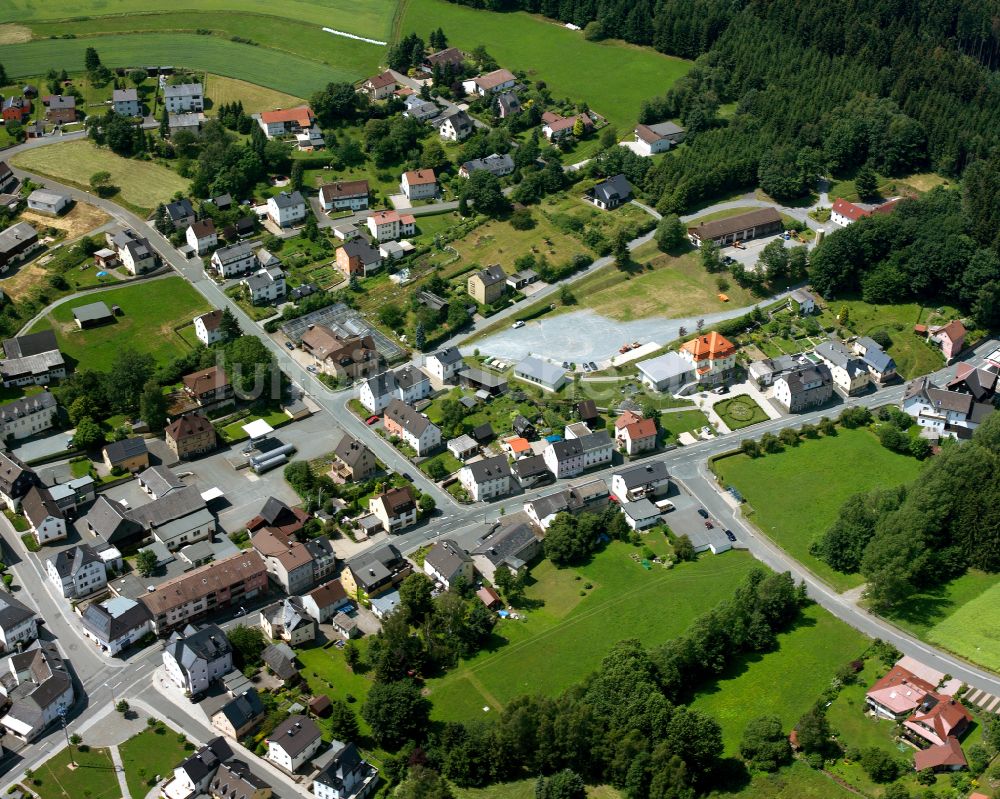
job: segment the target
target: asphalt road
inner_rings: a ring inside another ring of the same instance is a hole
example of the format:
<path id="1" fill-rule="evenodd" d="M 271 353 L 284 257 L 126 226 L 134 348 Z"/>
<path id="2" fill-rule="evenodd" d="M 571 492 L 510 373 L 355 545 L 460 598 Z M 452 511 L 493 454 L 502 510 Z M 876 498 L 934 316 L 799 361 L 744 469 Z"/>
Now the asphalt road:
<path id="1" fill-rule="evenodd" d="M 715 517 L 737 532 L 740 544 L 765 564 L 805 582 L 813 599 L 840 619 L 867 634 L 889 641 L 902 651 L 975 687 L 1000 694 L 1000 677 L 959 660 L 916 639 L 863 609 L 853 600 L 837 593 L 744 521 L 718 489 L 707 471 L 707 459 L 735 447 L 740 440 L 775 433 L 787 426 L 799 426 L 839 412 L 834 408 L 766 422 L 747 430 L 653 456 L 666 462 L 669 469 Z M 53 594 L 39 558 L 28 555 L 11 558 L 11 566 L 21 590 L 18 597 L 37 609 L 49 633 L 57 638 L 84 689 L 69 728 L 85 730 L 107 714 L 112 688 L 118 698 L 145 704 L 201 740 L 211 733 L 188 704 L 172 701 L 150 684 L 150 676 L 160 659 L 159 647 L 152 647 L 125 661 L 103 657 L 82 637 L 65 601 Z M 530 491 L 490 505 L 461 506 L 346 409 L 347 392 L 332 392 L 294 361 L 272 338 L 260 335 L 285 372 L 332 416 L 335 426 L 331 433 L 331 448 L 340 429 L 362 438 L 391 469 L 409 472 L 422 490 L 430 492 L 438 502 L 438 515 L 429 522 L 396 537 L 395 542 L 406 552 L 442 536 L 475 536 L 485 523 L 499 518 L 503 509 L 519 510 L 525 501 L 552 491 L 553 487 Z M 113 203 L 39 176 L 27 175 L 75 198 L 100 207 L 120 222 L 146 235 L 168 263 L 216 307 L 231 309 L 247 333 L 259 329 L 203 272 L 200 260 L 187 261 L 145 221 Z M 55 729 L 22 751 L 16 777 L 59 749 L 60 731 Z M 904 390 L 899 384 L 847 403 L 873 406 L 898 402 Z M 12 553 L 22 553 L 24 548 L 6 518 L 1 520 L 0 532 Z M 51 140 L 34 140 L 6 153 L 47 145 Z M 614 469 L 608 468 L 586 475 L 608 479 Z M 744 200 L 707 209 L 701 214 L 730 206 L 747 205 Z M 953 367 L 937 372 L 938 377 L 953 375 Z M 652 238 L 649 234 L 631 243 L 634 247 Z M 804 215 L 803 209 L 791 209 L 796 218 Z M 994 344 L 982 344 L 977 356 Z M 600 266 L 575 275 L 573 281 Z M 28 173 L 15 169 L 20 178 Z"/>

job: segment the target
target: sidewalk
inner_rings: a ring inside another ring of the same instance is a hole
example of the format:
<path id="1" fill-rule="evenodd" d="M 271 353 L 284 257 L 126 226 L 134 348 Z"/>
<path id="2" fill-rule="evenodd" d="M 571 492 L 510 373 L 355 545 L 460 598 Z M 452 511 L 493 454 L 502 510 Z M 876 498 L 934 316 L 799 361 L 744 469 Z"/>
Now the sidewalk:
<path id="1" fill-rule="evenodd" d="M 110 755 L 116 770 L 116 774 L 122 795 L 122 799 L 131 799 L 131 795 L 126 781 L 123 762 L 117 745 L 109 746 Z"/>

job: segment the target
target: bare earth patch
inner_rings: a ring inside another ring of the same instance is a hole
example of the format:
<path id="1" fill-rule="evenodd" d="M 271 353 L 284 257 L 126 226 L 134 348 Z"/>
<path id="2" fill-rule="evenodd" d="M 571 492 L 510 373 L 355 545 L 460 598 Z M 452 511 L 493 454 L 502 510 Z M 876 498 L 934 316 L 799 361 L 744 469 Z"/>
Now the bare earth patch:
<path id="1" fill-rule="evenodd" d="M 26 266 L 18 269 L 16 273 L 9 277 L 4 279 L 3 288 L 6 295 L 16 302 L 31 288 L 47 278 L 47 270 L 36 262 L 34 262 Z"/>
<path id="2" fill-rule="evenodd" d="M 84 203 L 77 202 L 68 213 L 60 217 L 52 217 L 36 213 L 30 210 L 23 213 L 23 218 L 27 221 L 65 231 L 68 239 L 75 239 L 108 222 L 112 217 L 97 207 Z"/>
<path id="3" fill-rule="evenodd" d="M 11 23 L 0 24 L 0 45 L 21 43 L 30 41 L 32 37 L 31 29 L 22 25 Z"/>

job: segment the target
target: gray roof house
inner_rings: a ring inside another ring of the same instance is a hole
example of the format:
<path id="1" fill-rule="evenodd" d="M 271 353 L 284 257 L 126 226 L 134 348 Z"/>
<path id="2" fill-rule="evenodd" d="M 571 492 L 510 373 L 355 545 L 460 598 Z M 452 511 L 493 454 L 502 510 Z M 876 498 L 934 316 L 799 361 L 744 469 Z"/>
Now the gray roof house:
<path id="1" fill-rule="evenodd" d="M 61 592 L 64 598 L 74 599 L 86 596 L 102 589 L 107 585 L 107 570 L 104 562 L 93 548 L 84 544 L 60 552 L 46 560 L 48 576 Z"/>
<path id="2" fill-rule="evenodd" d="M 287 682 L 298 676 L 298 668 L 295 662 L 295 653 L 286 643 L 282 642 L 267 646 L 261 656 L 263 663 L 281 680 Z"/>
<path id="3" fill-rule="evenodd" d="M 8 650 L 19 644 L 24 644 L 36 637 L 37 633 L 37 618 L 35 612 L 6 592 L 0 594 L 0 640 L 3 650 Z"/>
<path id="4" fill-rule="evenodd" d="M 830 400 L 833 394 L 833 382 L 830 369 L 825 363 L 804 365 L 780 376 L 774 383 L 774 397 L 788 412 L 799 412 L 822 404 Z"/>
<path id="5" fill-rule="evenodd" d="M 478 171 L 487 171 L 499 178 L 510 174 L 514 171 L 515 165 L 513 158 L 508 154 L 494 153 L 483 158 L 469 160 L 460 165 L 459 175 L 466 178 Z"/>
<path id="6" fill-rule="evenodd" d="M 225 734 L 230 735 L 235 738 L 241 737 L 262 719 L 266 711 L 255 688 L 251 687 L 234 697 L 219 708 L 212 716 L 212 724 Z"/>
<path id="7" fill-rule="evenodd" d="M 233 669 L 232 648 L 224 631 L 216 625 L 208 624 L 199 628 L 189 625 L 181 632 L 175 632 L 163 652 L 163 661 L 167 675 L 173 683 L 194 697 L 204 693 L 214 680 L 222 677 Z"/>
<path id="8" fill-rule="evenodd" d="M 446 590 L 450 590 L 455 580 L 461 577 L 465 579 L 467 585 L 471 585 L 473 573 L 473 558 L 452 539 L 442 539 L 434 544 L 425 556 L 423 568 L 425 573 L 432 579 L 442 584 Z"/>
<path id="9" fill-rule="evenodd" d="M 609 210 L 616 208 L 631 199 L 633 192 L 632 186 L 623 174 L 617 174 L 599 183 L 586 191 L 584 197 L 596 206 L 602 209 Z"/>
<path id="10" fill-rule="evenodd" d="M 513 573 L 519 573 L 525 569 L 528 562 L 538 554 L 541 548 L 541 542 L 531 527 L 523 522 L 509 526 L 501 526 L 491 532 L 470 552 L 475 568 L 489 581 L 495 583 L 496 570 L 504 565 Z"/>
<path id="11" fill-rule="evenodd" d="M 896 376 L 896 365 L 893 359 L 879 344 L 869 337 L 861 337 L 854 342 L 854 352 L 860 356 L 867 366 L 872 377 L 878 382 L 884 382 Z"/>
<path id="12" fill-rule="evenodd" d="M 152 631 L 152 616 L 146 605 L 131 598 L 120 596 L 98 603 L 88 605 L 81 618 L 81 625 L 85 634 L 90 638 L 106 653 L 112 656 L 125 649 Z"/>
<path id="13" fill-rule="evenodd" d="M 11 703 L 6 714 L 0 720 L 0 725 L 9 733 L 25 741 L 32 741 L 59 717 L 60 709 L 70 707 L 74 700 L 73 682 L 55 642 L 35 641 L 26 651 L 10 656 L 0 667 L 0 690 Z"/>
<path id="14" fill-rule="evenodd" d="M 658 357 L 638 362 L 636 365 L 640 373 L 642 382 L 650 388 L 656 391 L 673 394 L 680 390 L 683 386 L 696 380 L 695 367 L 691 362 L 683 358 L 677 352 L 669 352 Z"/>
<path id="15" fill-rule="evenodd" d="M 312 792 L 319 799 L 364 799 L 371 795 L 378 782 L 378 770 L 362 758 L 355 744 L 333 741 L 330 750 L 316 758 L 314 762 L 321 770 L 313 777 Z"/>
<path id="16" fill-rule="evenodd" d="M 532 355 L 528 355 L 514 366 L 514 374 L 517 378 L 531 383 L 538 386 L 544 390 L 552 392 L 558 391 L 567 381 L 566 372 L 557 366 Z"/>

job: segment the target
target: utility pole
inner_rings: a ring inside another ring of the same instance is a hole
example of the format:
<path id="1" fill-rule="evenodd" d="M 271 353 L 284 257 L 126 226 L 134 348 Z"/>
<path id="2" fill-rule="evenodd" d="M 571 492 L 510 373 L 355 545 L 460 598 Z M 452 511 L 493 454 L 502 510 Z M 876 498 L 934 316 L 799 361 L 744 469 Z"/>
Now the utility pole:
<path id="1" fill-rule="evenodd" d="M 70 753 L 71 764 L 74 768 L 77 767 L 74 754 L 73 747 L 70 741 L 66 721 L 67 709 L 65 705 L 61 704 L 59 707 L 59 715 L 61 719 L 62 726 L 68 749 Z"/>

